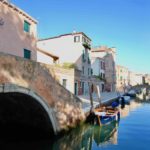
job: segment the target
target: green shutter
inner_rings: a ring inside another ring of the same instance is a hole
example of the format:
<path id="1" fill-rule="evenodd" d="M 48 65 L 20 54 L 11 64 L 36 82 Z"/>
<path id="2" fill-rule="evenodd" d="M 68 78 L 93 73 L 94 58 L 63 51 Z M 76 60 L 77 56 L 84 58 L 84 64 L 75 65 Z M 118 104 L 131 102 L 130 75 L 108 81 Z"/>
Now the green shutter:
<path id="1" fill-rule="evenodd" d="M 24 31 L 26 32 L 30 32 L 30 24 L 26 21 L 24 21 Z"/>
<path id="2" fill-rule="evenodd" d="M 31 59 L 31 51 L 30 51 L 26 49 L 24 49 L 24 58 Z"/>

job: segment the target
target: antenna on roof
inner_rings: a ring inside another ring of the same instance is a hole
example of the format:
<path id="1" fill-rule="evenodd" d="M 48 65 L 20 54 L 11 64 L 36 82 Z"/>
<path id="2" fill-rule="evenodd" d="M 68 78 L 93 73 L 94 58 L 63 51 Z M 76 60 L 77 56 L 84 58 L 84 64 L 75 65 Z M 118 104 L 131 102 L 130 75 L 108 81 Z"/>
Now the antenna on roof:
<path id="1" fill-rule="evenodd" d="M 77 33 L 77 31 L 75 30 L 73 30 L 73 33 Z"/>

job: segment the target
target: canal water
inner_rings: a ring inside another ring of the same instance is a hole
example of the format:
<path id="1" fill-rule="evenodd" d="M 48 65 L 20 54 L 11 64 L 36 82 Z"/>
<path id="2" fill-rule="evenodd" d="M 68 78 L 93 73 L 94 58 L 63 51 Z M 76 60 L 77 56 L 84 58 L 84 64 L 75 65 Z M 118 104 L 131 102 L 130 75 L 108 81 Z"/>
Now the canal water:
<path id="1" fill-rule="evenodd" d="M 130 104 L 128 104 L 121 108 L 121 119 L 119 123 L 113 122 L 109 125 L 101 127 L 88 124 L 85 124 L 77 128 L 72 130 L 72 131 L 60 138 L 55 139 L 43 140 L 21 141 L 22 140 L 16 141 L 6 141 L 1 140 L 0 145 L 1 149 L 2 147 L 6 150 L 8 149 L 23 150 L 78 150 L 102 150 L 100 149 L 107 150 L 149 150 L 150 148 L 150 101 L 146 100 L 142 100 L 136 99 L 135 100 L 131 100 Z"/>

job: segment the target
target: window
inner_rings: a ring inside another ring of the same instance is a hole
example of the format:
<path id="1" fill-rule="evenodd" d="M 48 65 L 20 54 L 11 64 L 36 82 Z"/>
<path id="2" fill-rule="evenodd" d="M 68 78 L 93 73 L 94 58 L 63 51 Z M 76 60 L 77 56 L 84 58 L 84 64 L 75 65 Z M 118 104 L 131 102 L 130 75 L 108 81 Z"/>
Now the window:
<path id="1" fill-rule="evenodd" d="M 82 94 L 84 94 L 84 82 L 82 82 Z"/>
<path id="2" fill-rule="evenodd" d="M 24 21 L 24 31 L 26 32 L 30 32 L 30 23 L 29 23 L 26 21 Z"/>
<path id="3" fill-rule="evenodd" d="M 84 74 L 84 67 L 83 65 L 82 70 L 83 76 Z"/>
<path id="4" fill-rule="evenodd" d="M 67 84 L 67 79 L 63 79 L 63 81 L 62 85 L 66 88 Z"/>
<path id="5" fill-rule="evenodd" d="M 80 80 L 79 84 L 80 82 L 80 88 L 82 88 L 82 82 Z"/>
<path id="6" fill-rule="evenodd" d="M 91 70 L 92 69 L 88 68 L 88 76 L 90 76 Z"/>
<path id="7" fill-rule="evenodd" d="M 93 69 L 91 69 L 91 75 L 93 75 Z"/>
<path id="8" fill-rule="evenodd" d="M 74 42 L 80 42 L 80 36 L 75 36 L 74 38 Z"/>
<path id="9" fill-rule="evenodd" d="M 103 79 L 105 79 L 105 74 L 103 74 Z"/>
<path id="10" fill-rule="evenodd" d="M 31 59 L 31 51 L 26 49 L 24 49 L 24 58 L 29 59 Z"/>
<path id="11" fill-rule="evenodd" d="M 89 53 L 87 53 L 88 57 L 87 55 L 88 59 L 88 64 L 91 64 L 90 57 L 89 58 Z"/>
<path id="12" fill-rule="evenodd" d="M 120 78 L 121 82 L 123 78 L 121 75 Z"/>
<path id="13" fill-rule="evenodd" d="M 101 60 L 101 69 L 103 69 L 103 62 Z"/>
<path id="14" fill-rule="evenodd" d="M 82 57 L 82 62 L 86 62 L 85 55 L 85 50 L 83 50 Z"/>
<path id="15" fill-rule="evenodd" d="M 103 61 L 103 68 L 105 71 L 105 63 Z"/>
<path id="16" fill-rule="evenodd" d="M 82 42 L 85 43 L 87 42 L 85 37 L 82 37 Z"/>

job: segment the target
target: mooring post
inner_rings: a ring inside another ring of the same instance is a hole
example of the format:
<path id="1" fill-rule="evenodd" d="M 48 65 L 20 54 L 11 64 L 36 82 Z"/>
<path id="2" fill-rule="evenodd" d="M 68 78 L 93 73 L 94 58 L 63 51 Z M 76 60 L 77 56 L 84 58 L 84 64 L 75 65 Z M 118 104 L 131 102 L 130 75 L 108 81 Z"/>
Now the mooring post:
<path id="1" fill-rule="evenodd" d="M 93 100 L 92 91 L 93 93 L 92 88 L 92 84 L 89 84 L 89 92 L 90 98 L 91 108 L 91 112 L 93 108 Z"/>
<path id="2" fill-rule="evenodd" d="M 95 86 L 97 87 L 98 98 L 100 105 L 101 103 L 101 98 L 100 89 L 99 85 Z"/>

